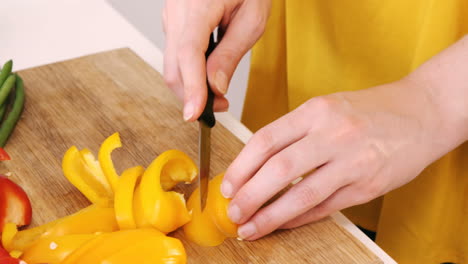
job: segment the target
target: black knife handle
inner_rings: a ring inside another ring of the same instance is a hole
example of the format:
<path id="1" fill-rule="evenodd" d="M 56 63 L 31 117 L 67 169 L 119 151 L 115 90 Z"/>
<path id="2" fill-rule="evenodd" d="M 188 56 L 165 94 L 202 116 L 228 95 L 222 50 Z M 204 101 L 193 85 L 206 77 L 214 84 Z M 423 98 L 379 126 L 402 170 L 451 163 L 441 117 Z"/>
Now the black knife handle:
<path id="1" fill-rule="evenodd" d="M 211 128 L 215 126 L 216 122 L 213 110 L 214 99 L 215 97 L 214 93 L 212 90 L 208 81 L 208 76 L 207 78 L 207 102 L 204 109 L 202 113 L 198 119 L 198 121 L 204 122 L 207 126 Z M 213 51 L 216 47 L 217 44 L 214 39 L 214 35 L 213 32 L 210 36 L 210 38 L 208 48 L 205 54 L 206 60 L 208 60 L 208 58 Z"/>

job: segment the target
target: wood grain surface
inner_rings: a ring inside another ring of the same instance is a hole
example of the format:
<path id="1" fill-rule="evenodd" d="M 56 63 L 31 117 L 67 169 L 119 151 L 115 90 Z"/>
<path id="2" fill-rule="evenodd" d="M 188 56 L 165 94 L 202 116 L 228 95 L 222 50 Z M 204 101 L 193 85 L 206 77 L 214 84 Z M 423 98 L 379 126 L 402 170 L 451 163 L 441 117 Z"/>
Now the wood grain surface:
<path id="1" fill-rule="evenodd" d="M 112 154 L 118 173 L 133 165 L 147 166 L 157 155 L 168 149 L 180 149 L 197 161 L 198 125 L 183 122 L 180 104 L 166 87 L 159 73 L 154 70 L 128 49 L 119 49 L 67 61 L 20 71 L 25 83 L 26 95 L 26 107 L 22 118 L 6 147 L 13 161 L 0 163 L 0 173 L 13 172 L 12 179 L 21 185 L 31 197 L 33 208 L 33 225 L 41 224 L 72 213 L 88 205 L 87 201 L 64 177 L 61 170 L 61 162 L 64 152 L 74 144 L 79 148 L 89 148 L 97 155 L 98 148 L 106 137 L 117 131 L 121 134 L 123 147 Z M 217 247 L 205 248 L 186 241 L 181 230 L 172 234 L 182 240 L 186 248 L 190 263 L 379 263 L 382 262 L 351 235 L 329 218 L 292 230 L 277 232 L 256 242 L 248 242 L 232 239 Z M 212 134 L 212 176 L 225 170 L 244 144 L 218 123 Z M 188 196 L 193 186 L 177 187 Z"/>

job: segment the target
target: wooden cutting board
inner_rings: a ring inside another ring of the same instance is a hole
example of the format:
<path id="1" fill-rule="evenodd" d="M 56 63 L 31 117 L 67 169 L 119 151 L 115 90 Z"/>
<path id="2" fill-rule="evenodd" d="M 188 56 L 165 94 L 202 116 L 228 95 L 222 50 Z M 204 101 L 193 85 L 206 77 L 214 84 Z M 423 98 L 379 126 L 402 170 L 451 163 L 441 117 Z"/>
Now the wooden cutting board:
<path id="1" fill-rule="evenodd" d="M 96 154 L 100 145 L 106 137 L 117 131 L 121 134 L 123 148 L 116 150 L 113 157 L 118 173 L 131 166 L 140 165 L 146 166 L 159 154 L 168 149 L 180 149 L 197 161 L 198 125 L 183 123 L 180 104 L 164 84 L 161 75 L 128 49 L 121 49 L 25 70 L 19 73 L 24 78 L 27 97 L 24 114 L 6 148 L 13 160 L 0 163 L 0 172 L 13 172 L 12 179 L 21 185 L 30 196 L 33 206 L 33 225 L 38 225 L 75 212 L 90 203 L 64 178 L 61 169 L 61 162 L 64 152 L 74 144 L 79 148 L 89 148 Z M 206 248 L 198 246 L 185 240 L 183 233 L 179 230 L 173 234 L 184 242 L 190 263 L 382 263 L 379 259 L 351 235 L 329 218 L 319 222 L 292 230 L 277 232 L 256 242 L 248 242 L 231 239 L 218 247 Z M 212 176 L 224 171 L 244 145 L 219 123 L 212 132 Z M 184 186 L 180 190 L 187 194 L 193 186 Z"/>

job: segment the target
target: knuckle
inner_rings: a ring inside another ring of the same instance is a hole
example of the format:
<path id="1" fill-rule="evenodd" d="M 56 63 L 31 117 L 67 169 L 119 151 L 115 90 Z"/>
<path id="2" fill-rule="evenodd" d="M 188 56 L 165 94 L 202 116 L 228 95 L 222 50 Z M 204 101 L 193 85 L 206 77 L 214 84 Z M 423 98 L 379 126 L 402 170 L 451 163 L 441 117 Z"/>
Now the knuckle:
<path id="1" fill-rule="evenodd" d="M 320 192 L 317 187 L 316 187 L 309 185 L 305 185 L 298 188 L 297 187 L 295 198 L 296 205 L 301 208 L 307 208 L 320 202 L 321 198 L 320 199 L 321 195 Z"/>
<path id="2" fill-rule="evenodd" d="M 357 139 L 361 137 L 365 134 L 366 128 L 366 123 L 361 119 L 352 115 L 347 115 L 342 118 L 341 125 L 341 132 L 340 134 L 344 136 L 347 139 Z"/>
<path id="3" fill-rule="evenodd" d="M 270 228 L 274 221 L 274 219 L 270 213 L 266 210 L 264 210 L 260 212 L 255 216 L 254 222 L 259 232 L 261 232 Z"/>
<path id="4" fill-rule="evenodd" d="M 165 82 L 171 89 L 175 87 L 179 82 L 178 75 L 171 72 L 169 72 L 169 71 L 164 74 L 164 80 Z"/>
<path id="5" fill-rule="evenodd" d="M 257 149 L 263 154 L 269 154 L 273 152 L 274 148 L 274 142 L 273 140 L 274 138 L 271 131 L 270 130 L 266 128 L 261 128 L 252 138 L 252 142 L 256 149 Z"/>
<path id="6" fill-rule="evenodd" d="M 336 104 L 335 100 L 330 97 L 326 96 L 319 96 L 308 100 L 305 104 L 306 108 L 311 109 L 309 110 L 315 111 L 321 113 L 329 113 L 334 108 Z"/>
<path id="7" fill-rule="evenodd" d="M 294 167 L 294 164 L 292 160 L 288 158 L 284 157 L 274 157 L 276 158 L 272 158 L 271 163 L 272 161 L 272 168 L 273 174 L 278 176 L 278 178 L 290 178 L 285 176 L 291 175 L 290 174 Z"/>

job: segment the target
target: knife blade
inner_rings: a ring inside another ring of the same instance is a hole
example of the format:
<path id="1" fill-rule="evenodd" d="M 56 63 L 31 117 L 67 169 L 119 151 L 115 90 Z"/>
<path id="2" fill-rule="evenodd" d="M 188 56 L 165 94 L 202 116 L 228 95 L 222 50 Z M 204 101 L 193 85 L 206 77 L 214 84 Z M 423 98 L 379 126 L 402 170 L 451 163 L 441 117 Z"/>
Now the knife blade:
<path id="1" fill-rule="evenodd" d="M 214 94 L 210 86 L 207 77 L 207 102 L 203 111 L 201 115 L 198 120 L 199 122 L 199 162 L 200 174 L 198 180 L 199 187 L 200 193 L 200 207 L 202 211 L 205 207 L 207 198 L 208 190 L 209 173 L 210 169 L 211 139 L 211 129 L 216 123 L 215 117 L 213 112 Z M 209 44 L 205 56 L 207 60 L 210 55 L 215 48 L 216 47 L 216 43 L 214 39 L 214 34 L 211 34 Z"/>

